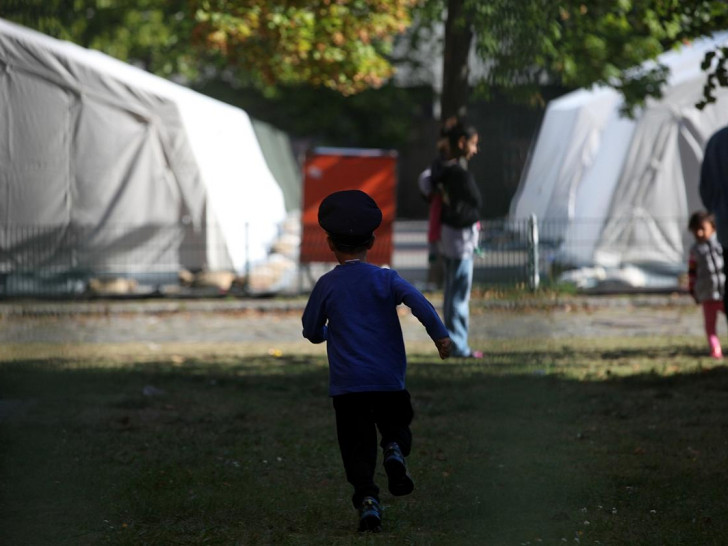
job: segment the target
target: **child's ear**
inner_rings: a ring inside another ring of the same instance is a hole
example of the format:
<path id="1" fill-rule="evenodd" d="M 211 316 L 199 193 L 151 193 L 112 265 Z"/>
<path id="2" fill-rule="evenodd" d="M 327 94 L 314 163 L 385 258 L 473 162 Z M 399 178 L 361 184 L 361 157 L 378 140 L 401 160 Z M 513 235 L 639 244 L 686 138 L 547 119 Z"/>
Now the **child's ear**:
<path id="1" fill-rule="evenodd" d="M 335 252 L 336 249 L 335 248 L 333 241 L 332 241 L 330 236 L 327 236 L 326 239 L 329 249 L 333 252 Z"/>
<path id="2" fill-rule="evenodd" d="M 376 238 L 373 234 L 372 236 L 366 247 L 367 249 L 371 249 L 375 241 L 375 237 Z"/>

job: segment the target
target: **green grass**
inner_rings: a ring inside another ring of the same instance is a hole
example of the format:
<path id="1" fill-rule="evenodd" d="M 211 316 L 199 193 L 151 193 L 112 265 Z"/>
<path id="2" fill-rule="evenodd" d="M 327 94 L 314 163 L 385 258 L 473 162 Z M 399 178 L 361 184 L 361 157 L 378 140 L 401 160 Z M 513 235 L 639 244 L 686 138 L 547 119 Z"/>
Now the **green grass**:
<path id="1" fill-rule="evenodd" d="M 154 357 L 95 346 L 92 351 L 66 349 L 57 357 L 28 348 L 23 358 L 6 356 L 0 363 L 0 398 L 6 409 L 0 428 L 0 543 L 9 545 L 366 544 L 397 545 L 507 545 L 536 544 L 723 545 L 728 543 L 728 430 L 728 370 L 703 356 L 703 339 L 626 339 L 492 342 L 486 362 L 435 361 L 430 350 L 411 356 L 408 383 L 415 407 L 414 448 L 409 463 L 417 485 L 414 495 L 395 499 L 384 492 L 385 531 L 376 535 L 355 533 L 355 519 L 336 444 L 333 411 L 327 395 L 327 369 L 322 354 L 270 356 L 266 353 L 202 352 L 180 346 Z"/>

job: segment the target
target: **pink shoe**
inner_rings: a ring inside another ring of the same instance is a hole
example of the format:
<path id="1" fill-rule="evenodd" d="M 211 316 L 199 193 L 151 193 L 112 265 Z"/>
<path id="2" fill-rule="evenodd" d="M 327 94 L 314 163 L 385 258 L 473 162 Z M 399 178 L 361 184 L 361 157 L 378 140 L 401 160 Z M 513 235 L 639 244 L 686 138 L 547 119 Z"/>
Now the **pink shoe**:
<path id="1" fill-rule="evenodd" d="M 719 349 L 715 350 L 714 349 L 711 353 L 711 357 L 715 359 L 722 359 L 723 357 L 722 351 Z"/>

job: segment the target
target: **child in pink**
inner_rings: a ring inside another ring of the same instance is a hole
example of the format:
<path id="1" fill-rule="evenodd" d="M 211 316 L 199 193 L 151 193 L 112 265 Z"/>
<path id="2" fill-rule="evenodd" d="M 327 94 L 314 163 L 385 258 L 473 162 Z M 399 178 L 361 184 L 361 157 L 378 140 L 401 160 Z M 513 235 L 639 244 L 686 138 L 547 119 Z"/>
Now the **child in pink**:
<path id="1" fill-rule="evenodd" d="M 722 348 L 716 332 L 717 316 L 719 311 L 725 313 L 723 300 L 725 281 L 723 250 L 722 246 L 717 239 L 713 215 L 703 211 L 698 211 L 691 215 L 688 226 L 695 238 L 695 243 L 691 246 L 688 268 L 689 290 L 696 302 L 701 304 L 703 312 L 705 330 L 710 349 L 710 353 L 713 358 L 722 358 Z"/>

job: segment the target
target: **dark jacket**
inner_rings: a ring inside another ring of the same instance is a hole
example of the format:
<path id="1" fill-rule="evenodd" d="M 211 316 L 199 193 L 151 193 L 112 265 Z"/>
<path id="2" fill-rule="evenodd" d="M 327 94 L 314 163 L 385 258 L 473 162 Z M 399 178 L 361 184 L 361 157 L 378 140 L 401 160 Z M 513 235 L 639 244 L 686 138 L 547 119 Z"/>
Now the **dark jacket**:
<path id="1" fill-rule="evenodd" d="M 718 238 L 723 246 L 728 246 L 728 126 L 713 134 L 706 145 L 704 157 L 701 168 L 701 174 L 699 186 L 700 195 L 705 208 L 715 216 Z"/>
<path id="2" fill-rule="evenodd" d="M 465 169 L 458 163 L 454 163 L 445 167 L 439 177 L 439 182 L 442 188 L 443 198 L 442 223 L 455 228 L 463 228 L 471 226 L 480 220 L 480 209 L 482 205 L 482 199 L 473 175 Z"/>

